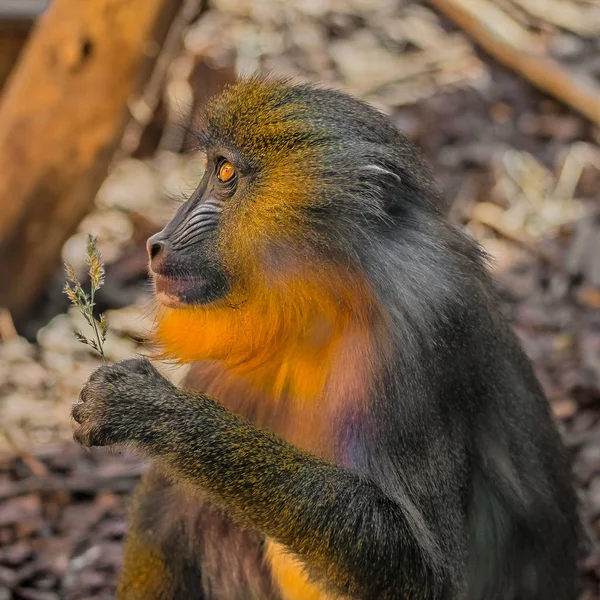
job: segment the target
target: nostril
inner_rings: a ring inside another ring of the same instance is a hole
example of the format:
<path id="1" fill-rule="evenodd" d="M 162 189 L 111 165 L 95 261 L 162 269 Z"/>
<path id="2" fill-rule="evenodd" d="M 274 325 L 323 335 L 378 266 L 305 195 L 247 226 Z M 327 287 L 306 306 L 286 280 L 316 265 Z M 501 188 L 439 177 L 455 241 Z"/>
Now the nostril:
<path id="1" fill-rule="evenodd" d="M 164 244 L 161 242 L 157 242 L 150 245 L 150 252 L 149 250 L 150 258 L 152 259 L 156 258 L 161 252 L 163 250 Z"/>
<path id="2" fill-rule="evenodd" d="M 166 242 L 158 233 L 148 239 L 146 245 L 147 252 L 151 261 L 156 261 L 159 259 L 164 260 L 167 253 Z"/>

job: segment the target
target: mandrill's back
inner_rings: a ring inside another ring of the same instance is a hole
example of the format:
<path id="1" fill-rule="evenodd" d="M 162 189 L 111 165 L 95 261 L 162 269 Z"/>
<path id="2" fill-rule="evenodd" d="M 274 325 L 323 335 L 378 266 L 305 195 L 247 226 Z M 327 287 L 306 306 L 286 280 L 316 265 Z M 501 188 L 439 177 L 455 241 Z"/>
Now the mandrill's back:
<path id="1" fill-rule="evenodd" d="M 488 346 L 499 345 L 496 353 L 480 348 L 481 394 L 483 401 L 477 411 L 473 434 L 473 451 L 476 457 L 473 463 L 470 514 L 471 551 L 468 563 L 469 599 L 506 598 L 527 599 L 550 598 L 570 600 L 576 597 L 576 568 L 578 553 L 578 526 L 575 495 L 573 490 L 568 457 L 553 423 L 548 404 L 535 377 L 531 366 L 512 331 L 504 333 L 500 330 L 497 341 L 486 340 Z M 495 373 L 495 378 L 486 377 L 486 373 Z"/>
<path id="2" fill-rule="evenodd" d="M 501 308 L 495 287 L 486 269 L 485 257 L 476 243 L 442 218 L 409 218 L 406 212 L 395 230 L 365 256 L 365 268 L 372 276 L 377 295 L 398 308 L 393 312 L 397 369 L 388 373 L 382 389 L 396 388 L 396 410 L 382 410 L 379 421 L 389 420 L 364 446 L 382 446 L 395 464 L 403 456 L 402 479 L 390 482 L 389 473 L 373 474 L 379 470 L 372 460 L 365 461 L 364 472 L 389 483 L 381 483 L 390 495 L 404 496 L 406 484 L 428 508 L 433 530 L 449 532 L 441 542 L 442 552 L 454 557 L 463 578 L 463 591 L 448 597 L 472 600 L 573 600 L 576 596 L 577 559 L 579 552 L 579 525 L 569 457 L 554 423 L 549 406 L 529 360 Z M 445 491 L 460 480 L 460 495 L 453 497 Z M 465 531 L 447 525 L 465 519 Z"/>

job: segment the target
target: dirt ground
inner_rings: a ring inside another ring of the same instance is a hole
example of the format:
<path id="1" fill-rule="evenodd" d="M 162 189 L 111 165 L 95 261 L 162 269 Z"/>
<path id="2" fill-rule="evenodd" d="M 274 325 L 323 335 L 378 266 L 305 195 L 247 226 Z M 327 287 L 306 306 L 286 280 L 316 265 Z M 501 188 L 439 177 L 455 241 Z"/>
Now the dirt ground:
<path id="1" fill-rule="evenodd" d="M 462 33 L 420 2 L 381 2 L 376 10 L 366 1 L 310 2 L 295 3 L 214 1 L 188 32 L 181 55 L 176 57 L 164 104 L 133 155 L 118 160 L 98 195 L 96 208 L 65 247 L 64 254 L 81 271 L 85 232 L 95 232 L 108 266 L 106 286 L 99 297 L 99 308 L 107 312 L 111 330 L 106 352 L 110 360 L 120 360 L 144 351 L 151 324 L 144 244 L 145 237 L 162 226 L 176 206 L 172 199 L 189 193 L 203 171 L 198 156 L 179 152 L 190 144 L 176 137 L 183 113 L 170 110 L 184 97 L 196 102 L 235 73 L 248 73 L 259 67 L 343 87 L 384 109 L 419 147 L 430 162 L 447 199 L 450 217 L 485 246 L 508 313 L 532 360 L 571 453 L 588 541 L 581 564 L 582 600 L 600 600 L 600 157 L 598 128 L 482 54 Z M 81 320 L 60 292 L 65 275 L 59 270 L 36 311 L 13 339 L 0 346 L 0 600 L 112 599 L 121 562 L 127 502 L 146 465 L 129 455 L 97 450 L 86 452 L 70 441 L 69 411 L 84 380 L 101 361 L 71 337 Z M 556 30 L 560 60 L 584 62 L 599 53 L 600 42 L 575 31 Z M 177 380 L 182 371 L 165 364 L 163 369 Z"/>

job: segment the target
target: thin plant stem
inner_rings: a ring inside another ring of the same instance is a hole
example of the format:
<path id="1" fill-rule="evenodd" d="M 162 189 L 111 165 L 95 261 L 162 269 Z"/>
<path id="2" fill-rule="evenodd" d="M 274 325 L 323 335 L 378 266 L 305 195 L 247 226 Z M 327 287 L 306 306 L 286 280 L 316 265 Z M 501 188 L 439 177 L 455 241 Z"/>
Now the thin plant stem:
<path id="1" fill-rule="evenodd" d="M 88 338 L 80 332 L 75 332 L 76 339 L 94 349 L 101 355 L 103 362 L 107 362 L 103 346 L 107 336 L 108 324 L 105 315 L 101 314 L 98 320 L 94 317 L 95 294 L 103 286 L 105 270 L 101 255 L 97 247 L 97 238 L 88 233 L 86 251 L 87 255 L 86 259 L 90 281 L 90 291 L 89 295 L 85 292 L 72 267 L 69 263 L 65 263 L 65 268 L 67 275 L 67 280 L 64 291 L 73 305 L 77 307 L 93 331 L 93 339 Z"/>

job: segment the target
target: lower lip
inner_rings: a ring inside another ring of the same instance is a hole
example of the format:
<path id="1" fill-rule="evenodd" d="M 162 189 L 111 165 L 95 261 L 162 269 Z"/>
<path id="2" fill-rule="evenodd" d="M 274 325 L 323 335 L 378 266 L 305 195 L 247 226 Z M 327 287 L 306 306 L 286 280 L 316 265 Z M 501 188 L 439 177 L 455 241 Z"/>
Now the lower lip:
<path id="1" fill-rule="evenodd" d="M 193 296 L 193 292 L 203 283 L 199 280 L 177 279 L 158 275 L 154 275 L 156 298 L 162 305 L 172 308 L 183 308 L 189 306 L 189 298 Z"/>

